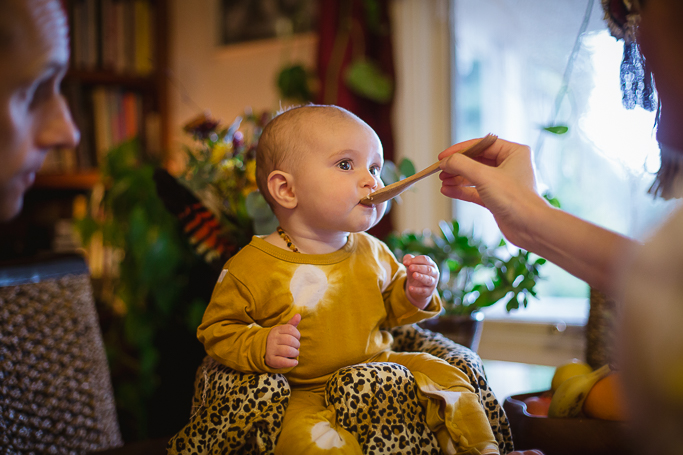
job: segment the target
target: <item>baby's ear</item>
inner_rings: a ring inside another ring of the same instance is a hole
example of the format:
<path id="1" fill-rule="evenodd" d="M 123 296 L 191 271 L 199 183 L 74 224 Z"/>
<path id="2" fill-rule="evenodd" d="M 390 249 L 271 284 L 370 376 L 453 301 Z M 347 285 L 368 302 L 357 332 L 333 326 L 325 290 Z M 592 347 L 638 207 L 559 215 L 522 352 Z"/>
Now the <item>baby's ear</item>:
<path id="1" fill-rule="evenodd" d="M 270 173 L 267 181 L 270 194 L 277 204 L 287 209 L 294 209 L 297 205 L 297 200 L 293 190 L 293 177 L 291 174 L 277 170 Z"/>

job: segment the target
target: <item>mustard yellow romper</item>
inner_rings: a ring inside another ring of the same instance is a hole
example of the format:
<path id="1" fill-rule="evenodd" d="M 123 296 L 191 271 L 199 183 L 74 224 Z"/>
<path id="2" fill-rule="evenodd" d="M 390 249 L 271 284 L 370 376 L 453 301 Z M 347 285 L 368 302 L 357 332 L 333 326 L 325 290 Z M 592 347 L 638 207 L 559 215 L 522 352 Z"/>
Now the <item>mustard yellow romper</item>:
<path id="1" fill-rule="evenodd" d="M 350 234 L 347 244 L 336 252 L 318 255 L 296 253 L 279 248 L 258 237 L 227 262 L 220 276 L 198 331 L 198 337 L 209 355 L 221 364 L 245 373 L 284 373 L 292 389 L 276 452 L 283 454 L 361 454 L 360 446 L 350 433 L 337 425 L 333 408 L 324 398 L 325 383 L 334 372 L 346 366 L 371 362 L 394 362 L 406 366 L 416 378 L 418 396 L 426 411 L 426 423 L 436 435 L 444 454 L 498 454 L 498 447 L 488 420 L 466 375 L 443 360 L 426 353 L 397 353 L 390 350 L 392 337 L 385 329 L 420 321 L 438 315 L 442 304 L 436 294 L 425 310 L 419 310 L 408 301 L 404 289 L 406 271 L 383 242 L 365 233 Z M 265 364 L 266 340 L 271 327 L 287 323 L 297 312 L 303 316 L 298 327 L 301 334 L 299 364 L 291 369 L 272 369 Z"/>

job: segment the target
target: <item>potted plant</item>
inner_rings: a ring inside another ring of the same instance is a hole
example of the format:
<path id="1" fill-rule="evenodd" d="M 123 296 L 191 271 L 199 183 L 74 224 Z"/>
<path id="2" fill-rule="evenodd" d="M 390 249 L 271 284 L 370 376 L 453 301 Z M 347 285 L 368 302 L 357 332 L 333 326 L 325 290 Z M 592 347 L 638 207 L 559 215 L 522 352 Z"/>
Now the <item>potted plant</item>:
<path id="1" fill-rule="evenodd" d="M 408 232 L 390 234 L 385 241 L 399 259 L 406 254 L 428 255 L 439 265 L 440 278 L 437 288 L 444 305 L 443 313 L 439 317 L 420 323 L 425 328 L 443 333 L 463 345 L 477 350 L 483 324 L 483 314 L 480 310 L 505 299 L 507 312 L 527 305 L 530 297 L 536 297 L 535 286 L 540 277 L 539 272 L 546 259 L 531 256 L 529 252 L 522 250 L 510 253 L 504 239 L 494 248 L 487 246 L 482 240 L 461 231 L 459 224 L 455 220 L 449 223 L 444 221 L 439 222 L 440 231 L 438 235 L 428 231 L 421 233 Z"/>

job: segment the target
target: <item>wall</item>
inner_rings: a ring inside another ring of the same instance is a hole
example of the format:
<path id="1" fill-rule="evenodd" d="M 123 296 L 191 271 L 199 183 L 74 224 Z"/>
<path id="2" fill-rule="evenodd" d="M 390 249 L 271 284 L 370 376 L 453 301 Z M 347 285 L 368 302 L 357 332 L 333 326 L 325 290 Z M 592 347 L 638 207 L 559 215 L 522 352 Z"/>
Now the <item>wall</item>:
<path id="1" fill-rule="evenodd" d="M 185 139 L 182 130 L 183 124 L 203 110 L 209 110 L 214 117 L 228 123 L 250 106 L 256 111 L 279 108 L 279 101 L 275 81 L 280 68 L 288 62 L 300 61 L 307 66 L 314 67 L 317 41 L 314 35 L 303 35 L 288 41 L 269 40 L 221 47 L 217 46 L 218 8 L 216 0 L 171 0 L 169 53 L 171 70 L 169 88 L 170 122 L 174 149 L 179 149 L 179 143 Z"/>
<path id="2" fill-rule="evenodd" d="M 394 107 L 394 128 L 397 162 L 404 157 L 411 159 L 418 171 L 436 162 L 439 153 L 451 144 L 450 89 L 450 59 L 448 2 L 444 0 L 394 0 L 392 4 L 391 13 L 396 69 L 396 97 Z M 400 195 L 404 203 L 393 207 L 394 226 L 400 231 L 404 230 L 421 231 L 426 228 L 437 230 L 439 221 L 452 219 L 452 207 L 451 200 L 440 194 L 440 181 L 436 175 L 415 184 L 412 189 Z"/>
<path id="3" fill-rule="evenodd" d="M 288 43 L 273 41 L 217 47 L 217 0 L 171 0 L 170 51 L 171 81 L 169 85 L 169 99 L 172 142 L 176 151 L 183 140 L 182 124 L 206 108 L 217 118 L 229 123 L 249 105 L 255 110 L 278 109 L 279 103 L 275 83 L 276 74 L 286 61 L 300 61 L 314 68 L 317 42 L 314 34 L 300 37 Z M 447 1 L 443 0 L 393 0 L 391 8 L 397 78 L 394 123 L 397 159 L 404 157 L 411 159 L 419 170 L 433 163 L 438 153 L 450 144 L 449 38 Z M 414 185 L 415 190 L 403 194 L 403 204 L 391 210 L 396 230 L 437 229 L 439 220 L 451 218 L 451 201 L 440 194 L 440 182 L 436 176 Z"/>

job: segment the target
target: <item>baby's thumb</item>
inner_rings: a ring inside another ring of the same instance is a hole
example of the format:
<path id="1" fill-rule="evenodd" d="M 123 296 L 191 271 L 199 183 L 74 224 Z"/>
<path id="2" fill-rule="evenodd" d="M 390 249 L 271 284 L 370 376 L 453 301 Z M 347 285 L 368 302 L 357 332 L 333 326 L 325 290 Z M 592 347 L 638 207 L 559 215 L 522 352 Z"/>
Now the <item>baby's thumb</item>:
<path id="1" fill-rule="evenodd" d="M 286 323 L 292 325 L 295 327 L 297 327 L 301 320 L 301 316 L 300 314 L 296 314 Z"/>

